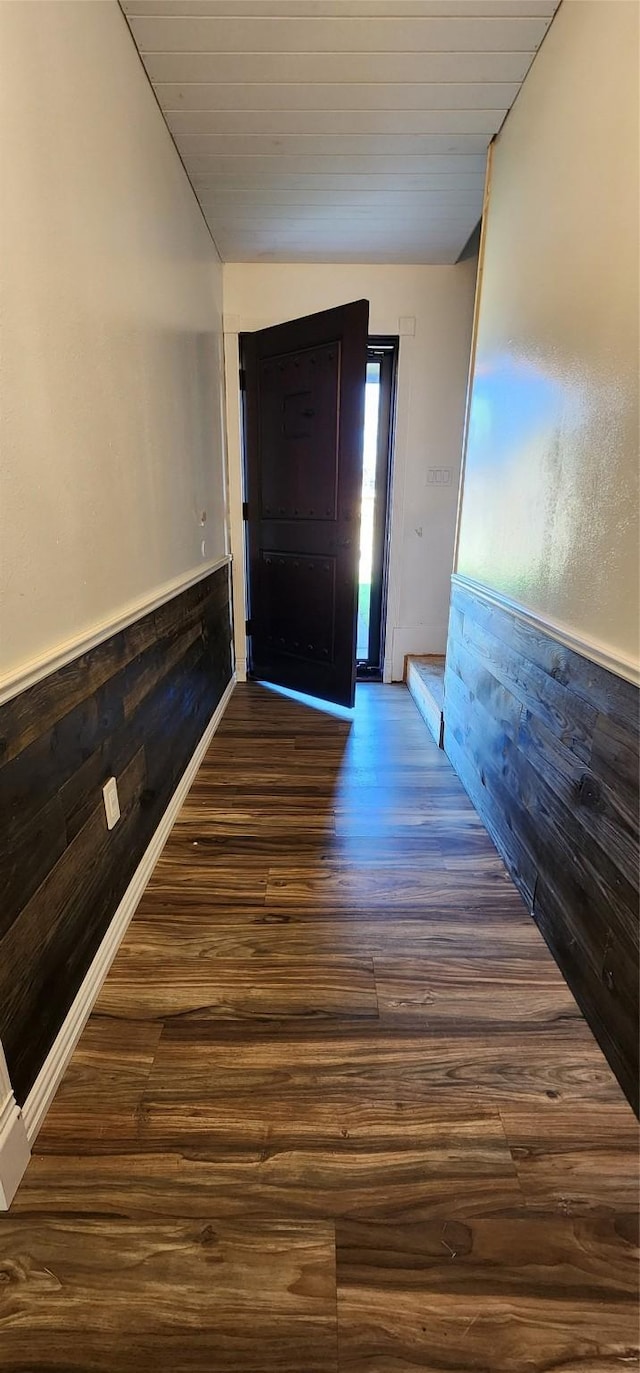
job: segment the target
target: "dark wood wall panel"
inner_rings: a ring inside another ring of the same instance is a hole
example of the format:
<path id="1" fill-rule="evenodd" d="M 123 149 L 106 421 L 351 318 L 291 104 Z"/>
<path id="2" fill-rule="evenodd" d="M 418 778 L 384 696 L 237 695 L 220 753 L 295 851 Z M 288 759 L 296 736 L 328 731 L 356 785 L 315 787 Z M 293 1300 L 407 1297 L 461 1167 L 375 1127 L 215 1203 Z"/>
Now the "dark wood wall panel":
<path id="1" fill-rule="evenodd" d="M 232 675 L 229 573 L 225 566 L 7 703 L 0 711 L 0 1031 L 17 1100 L 22 1104 L 61 1025 L 113 915 L 188 762 Z M 122 819 L 111 833 L 107 830 L 101 788 L 112 774 L 117 778 Z"/>
<path id="2" fill-rule="evenodd" d="M 513 614 L 458 586 L 453 591 L 445 675 L 445 748 L 543 934 L 625 1092 L 638 1111 L 638 729 L 639 695 L 637 687 L 567 648 Z"/>

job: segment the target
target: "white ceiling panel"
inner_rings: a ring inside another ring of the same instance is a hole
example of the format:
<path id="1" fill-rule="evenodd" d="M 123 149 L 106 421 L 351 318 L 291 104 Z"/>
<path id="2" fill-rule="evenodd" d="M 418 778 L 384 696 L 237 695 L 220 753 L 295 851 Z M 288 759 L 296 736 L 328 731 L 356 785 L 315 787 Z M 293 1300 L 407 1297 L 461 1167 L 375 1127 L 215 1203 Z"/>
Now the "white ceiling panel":
<path id="1" fill-rule="evenodd" d="M 223 260 L 455 262 L 481 214 L 487 146 L 504 120 L 560 0 L 120 0 L 139 51 Z"/>
<path id="2" fill-rule="evenodd" d="M 400 18 L 451 18 L 503 17 L 551 18 L 557 6 L 553 0 L 509 0 L 392 0 L 391 6 L 388 0 L 123 0 L 122 7 L 128 16 L 199 16 L 222 17 L 311 17 Z"/>
<path id="3" fill-rule="evenodd" d="M 434 111 L 458 111 L 471 114 L 489 111 L 495 116 L 494 122 L 509 109 L 519 91 L 519 82 L 454 83 L 450 82 L 393 83 L 389 81 L 373 83 L 275 83 L 191 82 L 186 84 L 159 81 L 155 85 L 156 95 L 165 113 L 197 111 L 234 115 L 270 112 L 296 117 L 300 111 L 340 117 L 345 110 L 355 116 L 360 112 L 382 114 L 389 112 L 407 117 L 407 127 L 411 129 L 410 116 L 427 118 Z"/>
<path id="4" fill-rule="evenodd" d="M 350 227 L 354 234 L 374 233 L 383 227 L 386 231 L 395 227 L 408 233 L 412 229 L 419 237 L 425 224 L 429 226 L 456 224 L 463 229 L 468 218 L 457 210 L 447 213 L 427 213 L 418 222 L 411 206 L 392 212 L 383 206 L 368 214 L 358 210 L 352 211 L 345 207 L 336 207 L 333 213 L 325 212 L 321 215 L 310 214 L 309 210 L 315 207 L 300 207 L 287 207 L 276 218 L 268 213 L 241 217 L 232 210 L 224 210 L 217 220 L 220 229 L 241 226 L 244 232 L 254 234 L 263 226 L 270 233 L 274 222 L 281 224 L 283 233 L 291 231 L 294 227 L 313 236 L 325 235 L 328 227 L 339 226 L 341 233 L 344 228 Z"/>
<path id="5" fill-rule="evenodd" d="M 441 18 L 403 19 L 392 13 L 386 18 L 291 18 L 265 17 L 213 18 L 185 14 L 178 16 L 130 17 L 130 24 L 140 53 L 200 52 L 205 53 L 312 53 L 316 54 L 377 53 L 506 53 L 531 52 L 538 47 L 550 22 L 549 18 Z"/>
<path id="6" fill-rule="evenodd" d="M 376 189 L 338 187 L 333 190 L 331 202 L 327 204 L 325 190 L 321 188 L 305 188 L 303 194 L 299 187 L 270 189 L 262 187 L 224 189 L 216 185 L 212 191 L 202 189 L 201 200 L 206 203 L 208 196 L 215 198 L 222 211 L 229 204 L 242 206 L 245 211 L 258 207 L 305 206 L 316 212 L 323 208 L 331 214 L 335 208 L 345 205 L 351 209 L 382 205 L 400 208 L 420 207 L 422 217 L 431 209 L 447 209 L 454 212 L 461 208 L 467 213 L 477 202 L 477 187 L 471 189 L 430 186 L 426 189 L 406 191 L 393 187 L 393 198 L 388 188 Z"/>
<path id="7" fill-rule="evenodd" d="M 271 157 L 290 170 L 335 167 L 358 165 L 375 169 L 395 164 L 397 169 L 412 170 L 431 156 L 446 157 L 464 155 L 484 157 L 490 138 L 489 134 L 438 134 L 366 135 L 345 133 L 338 135 L 290 134 L 273 136 L 185 135 L 180 138 L 181 150 L 186 159 L 208 158 L 209 162 L 224 166 L 245 158 L 262 161 Z"/>
<path id="8" fill-rule="evenodd" d="M 271 154 L 231 157 L 223 157 L 194 151 L 185 146 L 183 155 L 191 171 L 212 176 L 237 175 L 252 182 L 255 178 L 264 177 L 270 180 L 273 175 L 306 176 L 318 174 L 337 174 L 345 177 L 353 173 L 382 174 L 392 178 L 404 174 L 423 177 L 430 174 L 456 176 L 467 174 L 474 175 L 482 183 L 485 159 L 484 154 L 466 155 L 445 155 L 429 153 L 421 156 L 401 155 L 395 156 L 391 153 L 365 155 L 354 153 L 346 154 L 290 155 L 281 157 Z"/>
<path id="9" fill-rule="evenodd" d="M 429 110 L 425 111 L 312 109 L 303 111 L 267 111 L 263 110 L 224 112 L 214 110 L 192 111 L 165 111 L 166 121 L 173 134 L 186 141 L 187 137 L 207 137 L 219 144 L 232 144 L 231 151 L 241 152 L 240 140 L 246 141 L 246 136 L 258 136 L 263 140 L 273 138 L 275 150 L 289 151 L 292 136 L 300 143 L 308 135 L 322 138 L 322 147 L 336 143 L 338 135 L 342 140 L 366 137 L 375 139 L 376 146 L 386 138 L 393 138 L 395 147 L 398 140 L 418 139 L 427 135 L 442 137 L 478 135 L 485 136 L 483 148 L 494 131 L 497 117 L 506 115 L 506 107 L 503 111 L 487 110 Z M 415 152 L 428 150 L 416 145 Z"/>
<path id="10" fill-rule="evenodd" d="M 275 52 L 267 54 L 251 50 L 243 53 L 189 52 L 151 52 L 142 54 L 147 71 L 153 82 L 239 84 L 346 83 L 350 88 L 353 84 L 478 83 L 521 83 L 534 56 L 534 52 L 389 52 L 345 53 Z"/>
<path id="11" fill-rule="evenodd" d="M 310 190 L 339 191 L 351 186 L 354 191 L 373 190 L 385 192 L 389 200 L 399 191 L 425 192 L 431 189 L 428 177 L 418 174 L 398 174 L 392 179 L 387 176 L 362 172 L 338 174 L 306 174 L 290 175 L 274 174 L 268 178 L 263 175 L 251 177 L 227 172 L 208 176 L 191 173 L 191 179 L 196 190 L 214 191 L 220 189 L 239 190 L 257 188 L 268 190 Z M 476 222 L 481 210 L 483 185 L 477 182 L 468 188 L 475 190 L 477 211 Z M 328 197 L 328 203 L 332 203 L 333 197 Z"/>

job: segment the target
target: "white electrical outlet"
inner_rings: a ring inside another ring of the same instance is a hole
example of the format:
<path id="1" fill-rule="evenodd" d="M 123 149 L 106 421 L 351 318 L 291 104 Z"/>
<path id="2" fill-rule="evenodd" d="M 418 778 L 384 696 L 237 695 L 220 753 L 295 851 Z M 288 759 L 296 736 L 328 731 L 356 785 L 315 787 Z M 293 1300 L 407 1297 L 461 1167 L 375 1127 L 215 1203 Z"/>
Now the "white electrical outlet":
<path id="1" fill-rule="evenodd" d="M 103 795 L 107 824 L 109 830 L 113 829 L 119 820 L 121 815 L 117 788 L 117 783 L 115 777 L 111 777 L 107 782 L 103 788 Z"/>

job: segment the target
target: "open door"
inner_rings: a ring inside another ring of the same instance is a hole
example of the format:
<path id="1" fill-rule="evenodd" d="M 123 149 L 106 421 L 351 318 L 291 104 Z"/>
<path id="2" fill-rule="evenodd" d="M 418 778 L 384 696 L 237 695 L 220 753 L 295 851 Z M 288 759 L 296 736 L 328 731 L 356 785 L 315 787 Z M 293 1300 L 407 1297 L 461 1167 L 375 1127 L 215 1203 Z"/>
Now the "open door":
<path id="1" fill-rule="evenodd" d="M 355 698 L 358 577 L 364 407 L 368 333 L 368 301 L 359 301 L 243 336 L 244 400 L 250 675 L 350 707 Z"/>

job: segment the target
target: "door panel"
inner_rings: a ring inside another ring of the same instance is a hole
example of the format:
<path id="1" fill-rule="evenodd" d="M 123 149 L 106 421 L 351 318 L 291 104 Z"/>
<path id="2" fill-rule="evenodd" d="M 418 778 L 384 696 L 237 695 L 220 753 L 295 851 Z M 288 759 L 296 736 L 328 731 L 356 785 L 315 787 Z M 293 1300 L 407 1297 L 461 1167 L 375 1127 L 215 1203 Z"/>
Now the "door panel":
<path id="1" fill-rule="evenodd" d="M 368 327 L 368 302 L 360 301 L 241 337 L 245 383 L 246 510 L 249 578 L 250 663 L 251 675 L 351 707 L 355 690 L 357 596 L 364 404 Z"/>

